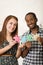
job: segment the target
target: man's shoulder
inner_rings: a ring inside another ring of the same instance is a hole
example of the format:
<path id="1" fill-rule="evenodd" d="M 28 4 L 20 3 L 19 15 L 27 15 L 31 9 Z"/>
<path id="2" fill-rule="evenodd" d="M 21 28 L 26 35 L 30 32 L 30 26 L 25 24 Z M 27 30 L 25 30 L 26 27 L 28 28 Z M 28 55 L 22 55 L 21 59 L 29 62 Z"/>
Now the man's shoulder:
<path id="1" fill-rule="evenodd" d="M 23 36 L 29 34 L 29 30 L 27 30 L 24 34 L 23 32 Z"/>
<path id="2" fill-rule="evenodd" d="M 43 32 L 43 28 L 39 28 L 39 30 L 42 34 Z"/>

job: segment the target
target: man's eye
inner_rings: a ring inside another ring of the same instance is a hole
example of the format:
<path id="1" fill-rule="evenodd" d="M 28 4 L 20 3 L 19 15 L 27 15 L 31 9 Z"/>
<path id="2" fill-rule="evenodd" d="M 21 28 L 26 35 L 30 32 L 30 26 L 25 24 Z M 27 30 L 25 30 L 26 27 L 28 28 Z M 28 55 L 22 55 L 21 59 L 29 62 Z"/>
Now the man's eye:
<path id="1" fill-rule="evenodd" d="M 29 19 L 32 21 L 34 19 Z"/>
<path id="2" fill-rule="evenodd" d="M 27 24 L 29 21 L 30 20 L 27 20 Z"/>

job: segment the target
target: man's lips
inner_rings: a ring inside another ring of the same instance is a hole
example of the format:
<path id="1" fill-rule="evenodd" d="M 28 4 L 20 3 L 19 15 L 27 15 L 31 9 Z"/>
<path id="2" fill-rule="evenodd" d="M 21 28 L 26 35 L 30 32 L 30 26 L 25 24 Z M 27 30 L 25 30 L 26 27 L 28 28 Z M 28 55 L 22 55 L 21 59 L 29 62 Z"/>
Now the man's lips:
<path id="1" fill-rule="evenodd" d="M 29 24 L 28 26 L 33 26 L 33 24 Z"/>

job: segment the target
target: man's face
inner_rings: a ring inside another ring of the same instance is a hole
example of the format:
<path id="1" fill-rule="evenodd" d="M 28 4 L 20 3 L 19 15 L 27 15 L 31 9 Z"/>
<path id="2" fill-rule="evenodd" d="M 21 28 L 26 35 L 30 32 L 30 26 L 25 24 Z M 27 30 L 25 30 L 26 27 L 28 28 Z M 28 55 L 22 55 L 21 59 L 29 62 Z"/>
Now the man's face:
<path id="1" fill-rule="evenodd" d="M 32 14 L 30 14 L 26 16 L 26 20 L 27 26 L 31 29 L 33 29 L 36 25 L 36 20 Z"/>

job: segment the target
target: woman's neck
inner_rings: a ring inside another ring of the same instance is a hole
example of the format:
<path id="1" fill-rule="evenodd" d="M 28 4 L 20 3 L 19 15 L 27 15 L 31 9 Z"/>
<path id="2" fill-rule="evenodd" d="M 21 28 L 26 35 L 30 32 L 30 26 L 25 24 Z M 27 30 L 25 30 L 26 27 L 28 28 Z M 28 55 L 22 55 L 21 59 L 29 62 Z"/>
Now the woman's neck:
<path id="1" fill-rule="evenodd" d="M 12 41 L 12 37 L 10 33 L 7 33 L 6 38 L 6 39 L 9 43 L 11 39 Z"/>

